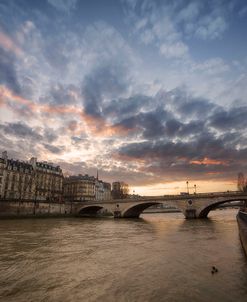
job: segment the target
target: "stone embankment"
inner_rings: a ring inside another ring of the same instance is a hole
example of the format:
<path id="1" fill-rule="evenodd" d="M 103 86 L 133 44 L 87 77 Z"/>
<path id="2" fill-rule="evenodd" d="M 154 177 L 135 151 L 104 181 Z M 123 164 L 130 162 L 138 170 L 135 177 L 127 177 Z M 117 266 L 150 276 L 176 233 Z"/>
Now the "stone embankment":
<path id="1" fill-rule="evenodd" d="M 239 229 L 239 233 L 242 245 L 244 250 L 247 256 L 247 213 L 245 212 L 239 211 L 238 216 L 237 214 L 237 218 Z"/>
<path id="2" fill-rule="evenodd" d="M 0 200 L 0 218 L 17 217 L 34 217 L 63 216 L 67 216 L 74 215 L 75 211 L 72 203 L 60 202 L 37 201 L 29 200 L 22 201 L 20 200 Z"/>

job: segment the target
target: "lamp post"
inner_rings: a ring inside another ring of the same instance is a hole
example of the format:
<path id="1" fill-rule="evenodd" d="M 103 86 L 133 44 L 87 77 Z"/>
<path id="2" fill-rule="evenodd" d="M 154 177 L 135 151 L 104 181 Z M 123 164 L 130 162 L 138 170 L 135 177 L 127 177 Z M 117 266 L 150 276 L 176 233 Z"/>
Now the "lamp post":
<path id="1" fill-rule="evenodd" d="M 186 180 L 187 188 L 187 192 L 189 195 L 189 185 L 188 187 L 189 182 L 187 181 Z"/>
<path id="2" fill-rule="evenodd" d="M 196 184 L 194 184 L 194 194 L 196 194 Z"/>

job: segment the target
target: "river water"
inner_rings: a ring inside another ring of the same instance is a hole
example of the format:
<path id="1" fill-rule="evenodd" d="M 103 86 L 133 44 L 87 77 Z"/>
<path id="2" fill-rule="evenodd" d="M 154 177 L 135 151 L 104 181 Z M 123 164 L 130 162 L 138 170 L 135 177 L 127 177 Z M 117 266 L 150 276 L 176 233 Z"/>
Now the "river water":
<path id="1" fill-rule="evenodd" d="M 236 220 L 236 210 L 232 210 L 211 211 L 208 220 L 185 220 L 181 213 L 157 214 L 144 214 L 141 219 L 118 220 L 110 218 L 88 219 L 83 218 L 25 219 L 0 220 L 0 301 L 8 302 L 51 301 L 205 301 L 230 301 L 247 302 L 247 260 L 241 247 Z M 218 273 L 211 275 L 211 268 L 214 264 L 218 269 Z"/>

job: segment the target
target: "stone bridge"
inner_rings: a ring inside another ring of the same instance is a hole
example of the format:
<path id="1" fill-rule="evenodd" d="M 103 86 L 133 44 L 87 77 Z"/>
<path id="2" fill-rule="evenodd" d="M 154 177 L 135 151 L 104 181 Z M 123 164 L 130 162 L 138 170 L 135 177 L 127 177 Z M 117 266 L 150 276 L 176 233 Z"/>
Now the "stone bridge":
<path id="1" fill-rule="evenodd" d="M 227 202 L 238 201 L 247 201 L 247 193 L 239 192 L 220 192 L 216 193 L 205 193 L 185 195 L 173 195 L 155 196 L 138 198 L 98 201 L 92 201 L 73 203 L 74 210 L 73 212 L 81 216 L 95 216 L 99 210 L 104 209 L 111 213 L 116 218 L 138 218 L 142 212 L 150 206 L 162 204 L 176 208 L 182 212 L 187 219 L 200 218 L 206 218 L 210 211 Z"/>

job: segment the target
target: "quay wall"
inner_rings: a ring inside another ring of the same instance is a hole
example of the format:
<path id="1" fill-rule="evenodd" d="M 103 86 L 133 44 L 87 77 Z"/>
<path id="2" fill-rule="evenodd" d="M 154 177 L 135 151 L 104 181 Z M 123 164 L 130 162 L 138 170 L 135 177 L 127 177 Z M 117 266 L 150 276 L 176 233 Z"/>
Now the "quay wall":
<path id="1" fill-rule="evenodd" d="M 247 213 L 239 211 L 238 216 L 237 214 L 237 219 L 239 230 L 239 234 L 242 245 L 246 255 L 247 257 Z"/>
<path id="2" fill-rule="evenodd" d="M 33 217 L 64 216 L 70 216 L 76 214 L 76 210 L 73 204 L 69 202 L 54 202 L 44 201 L 22 200 L 0 200 L 0 219 L 6 217 L 4 218 L 13 217 Z"/>

